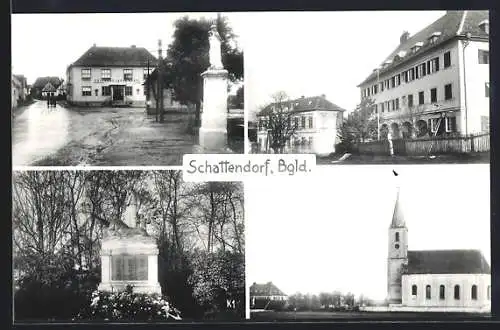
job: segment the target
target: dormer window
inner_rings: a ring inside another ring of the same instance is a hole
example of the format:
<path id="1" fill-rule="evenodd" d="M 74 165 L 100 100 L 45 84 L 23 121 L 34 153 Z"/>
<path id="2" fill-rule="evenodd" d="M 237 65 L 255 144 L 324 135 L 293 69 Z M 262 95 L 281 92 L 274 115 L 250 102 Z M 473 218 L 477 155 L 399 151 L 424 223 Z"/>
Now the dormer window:
<path id="1" fill-rule="evenodd" d="M 435 44 L 437 40 L 441 35 L 441 32 L 437 31 L 439 32 L 435 32 L 430 35 L 428 39 L 430 44 Z"/>
<path id="2" fill-rule="evenodd" d="M 488 34 L 489 34 L 489 20 L 483 20 L 483 21 L 479 23 L 479 28 L 484 32 Z"/>
<path id="3" fill-rule="evenodd" d="M 423 45 L 423 43 L 421 42 L 417 42 L 413 47 L 412 45 L 411 52 L 413 53 L 417 52 Z"/>

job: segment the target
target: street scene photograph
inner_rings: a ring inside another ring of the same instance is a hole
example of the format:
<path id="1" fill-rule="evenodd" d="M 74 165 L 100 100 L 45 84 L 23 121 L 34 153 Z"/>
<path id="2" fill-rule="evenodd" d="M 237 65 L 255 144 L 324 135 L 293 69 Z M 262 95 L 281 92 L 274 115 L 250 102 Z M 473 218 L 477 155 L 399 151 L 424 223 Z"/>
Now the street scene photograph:
<path id="1" fill-rule="evenodd" d="M 488 320 L 491 316 L 490 173 L 488 164 L 444 164 L 437 166 L 422 165 L 320 166 L 307 178 L 276 178 L 265 180 L 253 180 L 245 183 L 246 215 L 246 283 L 249 294 L 250 319 L 257 321 L 372 320 Z"/>
<path id="2" fill-rule="evenodd" d="M 114 13 L 92 14 L 15 14 L 11 15 L 12 25 L 11 99 L 12 109 L 12 157 L 14 166 L 80 166 L 91 165 L 144 166 L 181 165 L 183 154 L 204 153 L 244 153 L 244 87 L 242 30 L 244 13 Z M 54 37 L 46 38 L 32 32 L 39 28 L 54 32 Z"/>
<path id="3" fill-rule="evenodd" d="M 453 11 L 266 12 L 253 14 L 260 24 L 247 36 L 245 56 L 249 147 L 252 153 L 316 153 L 318 164 L 403 164 L 490 163 L 490 141 L 489 12 L 471 10 Z M 274 26 L 280 26 L 288 32 L 284 33 Z"/>
<path id="4" fill-rule="evenodd" d="M 239 321 L 246 316 L 245 275 L 244 197 L 242 182 L 184 182 L 180 171 L 57 171 L 17 171 L 13 173 L 12 189 L 13 323 L 143 322 Z"/>

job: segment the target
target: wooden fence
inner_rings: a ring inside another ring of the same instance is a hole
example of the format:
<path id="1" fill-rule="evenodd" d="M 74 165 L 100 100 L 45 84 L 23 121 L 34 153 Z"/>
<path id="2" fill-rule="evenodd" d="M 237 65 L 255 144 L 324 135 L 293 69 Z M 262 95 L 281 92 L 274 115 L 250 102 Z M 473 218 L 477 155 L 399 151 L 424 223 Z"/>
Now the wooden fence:
<path id="1" fill-rule="evenodd" d="M 397 139 L 393 140 L 393 150 L 395 155 L 416 155 L 439 154 L 464 153 L 481 152 L 490 152 L 490 133 L 479 134 L 463 136 L 430 137 L 414 139 Z M 362 154 L 390 154 L 389 141 L 383 140 L 381 141 L 374 141 L 356 144 L 353 151 Z"/>

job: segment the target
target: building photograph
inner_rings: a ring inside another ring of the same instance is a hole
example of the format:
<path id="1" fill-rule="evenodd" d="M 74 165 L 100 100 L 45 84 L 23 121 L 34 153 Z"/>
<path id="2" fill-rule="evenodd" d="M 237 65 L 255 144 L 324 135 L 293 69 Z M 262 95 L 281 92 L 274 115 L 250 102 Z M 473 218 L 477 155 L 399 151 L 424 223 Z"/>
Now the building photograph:
<path id="1" fill-rule="evenodd" d="M 381 11 L 254 13 L 260 24 L 247 38 L 248 51 L 245 60 L 248 70 L 246 78 L 249 96 L 248 111 L 254 113 L 248 127 L 252 153 L 314 153 L 321 164 L 454 163 L 489 163 L 489 123 L 490 100 L 489 57 L 489 12 L 470 10 L 450 11 Z M 324 94 L 329 103 L 314 107 L 314 97 Z M 330 38 L 330 31 L 343 31 L 349 26 L 349 33 L 337 33 L 333 42 L 324 42 Z M 269 32 L 276 25 L 286 27 L 287 33 Z M 301 117 L 293 112 L 299 112 L 306 116 L 304 126 Z M 308 99 L 311 104 L 301 104 L 301 98 Z M 309 127 L 307 116 L 314 117 Z M 319 116 L 324 109 L 330 113 Z M 352 24 L 363 20 L 363 25 Z M 377 26 L 367 30 L 365 26 Z"/>
<path id="2" fill-rule="evenodd" d="M 245 289 L 245 262 L 244 201 L 243 182 L 185 182 L 180 171 L 137 171 L 69 170 L 13 171 L 12 220 L 12 271 L 12 302 L 14 323 L 60 324 L 97 322 L 104 323 L 221 321 L 242 321 L 246 312 Z"/>
<path id="3" fill-rule="evenodd" d="M 12 14 L 12 72 L 22 72 L 31 84 L 32 103 L 16 110 L 12 124 L 14 132 L 12 142 L 14 166 L 129 166 L 181 166 L 183 154 L 240 154 L 244 152 L 244 34 L 252 26 L 244 13 L 157 13 Z M 46 46 L 46 40 L 31 32 L 37 26 L 58 30 L 64 26 L 68 36 L 65 40 L 65 47 L 56 53 L 38 51 Z M 16 88 L 12 93 L 13 106 L 19 103 Z M 109 26 L 120 26 L 121 33 L 117 35 Z M 12 85 L 17 87 L 17 80 L 13 76 Z M 31 55 L 35 53 L 40 54 L 35 61 Z M 55 127 L 47 133 L 46 127 Z"/>
<path id="4" fill-rule="evenodd" d="M 275 178 L 271 180 L 253 180 L 246 183 L 247 251 L 247 285 L 250 290 L 250 318 L 259 321 L 284 320 L 355 320 L 482 319 L 491 317 L 490 187 L 488 166 L 483 164 L 443 165 L 436 167 L 421 165 L 346 167 L 321 166 L 306 178 Z"/>

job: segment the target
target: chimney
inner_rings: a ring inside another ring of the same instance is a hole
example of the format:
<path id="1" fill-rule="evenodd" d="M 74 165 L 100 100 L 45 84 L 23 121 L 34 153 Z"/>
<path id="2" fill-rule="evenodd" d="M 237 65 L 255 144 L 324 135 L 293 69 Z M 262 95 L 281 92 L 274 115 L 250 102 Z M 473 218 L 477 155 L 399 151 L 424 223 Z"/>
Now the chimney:
<path id="1" fill-rule="evenodd" d="M 301 97 L 301 99 L 304 99 L 305 98 L 303 94 Z"/>
<path id="2" fill-rule="evenodd" d="M 400 44 L 401 44 L 407 41 L 409 37 L 409 33 L 408 31 L 404 31 L 401 36 L 400 39 Z"/>
<path id="3" fill-rule="evenodd" d="M 94 42 L 93 47 L 96 47 L 96 43 L 95 44 Z"/>
<path id="4" fill-rule="evenodd" d="M 325 99 L 326 97 L 326 95 L 325 94 L 321 94 L 321 98 Z"/>
<path id="5" fill-rule="evenodd" d="M 136 48 L 136 45 L 131 45 L 131 48 Z"/>

